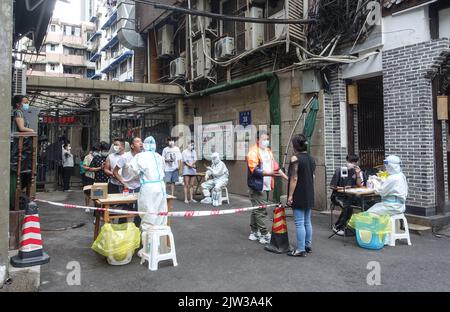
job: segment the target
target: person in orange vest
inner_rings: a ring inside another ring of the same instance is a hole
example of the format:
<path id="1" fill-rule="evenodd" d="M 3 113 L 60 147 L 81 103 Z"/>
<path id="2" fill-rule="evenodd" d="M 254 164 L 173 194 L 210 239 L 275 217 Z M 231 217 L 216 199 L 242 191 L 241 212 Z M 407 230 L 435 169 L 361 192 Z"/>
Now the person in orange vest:
<path id="1" fill-rule="evenodd" d="M 269 193 L 274 187 L 274 177 L 281 177 L 288 181 L 288 177 L 280 169 L 278 164 L 274 159 L 270 146 L 269 135 L 268 131 L 257 131 L 257 143 L 249 149 L 247 156 L 247 165 L 248 169 L 247 182 L 249 189 L 249 195 L 252 206 L 269 205 L 268 199 Z M 266 208 L 252 210 L 250 223 L 251 231 L 248 239 L 254 241 L 258 241 L 262 244 L 268 244 L 270 241 L 270 235 L 266 227 L 265 222 L 267 214 Z"/>

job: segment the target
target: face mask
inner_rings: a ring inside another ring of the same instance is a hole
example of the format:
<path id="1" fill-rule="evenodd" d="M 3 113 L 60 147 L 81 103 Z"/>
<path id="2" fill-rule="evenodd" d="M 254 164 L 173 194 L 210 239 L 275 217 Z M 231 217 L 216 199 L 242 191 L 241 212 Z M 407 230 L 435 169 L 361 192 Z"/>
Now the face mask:
<path id="1" fill-rule="evenodd" d="M 212 162 L 215 166 L 216 165 L 220 162 L 220 159 L 218 158 L 214 158 L 213 160 L 212 158 Z"/>
<path id="2" fill-rule="evenodd" d="M 120 151 L 120 147 L 116 145 L 114 145 L 113 148 L 114 152 L 117 153 Z"/>
<path id="3" fill-rule="evenodd" d="M 30 104 L 26 103 L 22 105 L 22 109 L 25 111 L 28 111 L 29 109 L 29 105 Z"/>
<path id="4" fill-rule="evenodd" d="M 190 145 L 189 149 L 192 150 L 194 150 L 194 145 L 192 145 L 194 144 Z"/>
<path id="5" fill-rule="evenodd" d="M 348 169 L 352 169 L 356 166 L 355 165 L 351 163 L 347 163 L 347 167 Z"/>
<path id="6" fill-rule="evenodd" d="M 98 152 L 93 152 L 93 156 L 97 156 L 101 153 Z"/>
<path id="7" fill-rule="evenodd" d="M 66 148 L 68 149 L 66 150 L 69 150 L 70 152 L 71 148 L 70 146 Z"/>
<path id="8" fill-rule="evenodd" d="M 109 152 L 108 151 L 104 151 L 100 153 L 102 154 L 101 155 L 105 157 L 108 156 Z"/>
<path id="9" fill-rule="evenodd" d="M 268 140 L 265 140 L 261 141 L 261 145 L 260 143 L 261 148 L 265 149 L 269 147 L 270 143 L 270 141 Z"/>
<path id="10" fill-rule="evenodd" d="M 169 146 L 172 147 L 175 145 L 174 141 L 169 141 Z"/>

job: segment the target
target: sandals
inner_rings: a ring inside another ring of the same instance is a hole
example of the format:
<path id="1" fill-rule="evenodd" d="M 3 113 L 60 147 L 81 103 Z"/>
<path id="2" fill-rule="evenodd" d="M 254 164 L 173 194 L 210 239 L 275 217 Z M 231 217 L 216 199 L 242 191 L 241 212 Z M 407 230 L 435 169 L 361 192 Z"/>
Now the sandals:
<path id="1" fill-rule="evenodd" d="M 300 251 L 297 249 L 296 249 L 292 251 L 287 253 L 288 256 L 297 257 L 306 257 L 307 253 L 306 251 Z"/>

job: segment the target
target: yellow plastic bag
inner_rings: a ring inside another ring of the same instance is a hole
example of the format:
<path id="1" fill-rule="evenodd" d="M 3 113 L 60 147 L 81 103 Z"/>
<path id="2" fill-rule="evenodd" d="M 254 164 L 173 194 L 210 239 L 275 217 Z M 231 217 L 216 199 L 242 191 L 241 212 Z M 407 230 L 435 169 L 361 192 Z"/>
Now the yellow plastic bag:
<path id="1" fill-rule="evenodd" d="M 127 223 L 119 224 L 114 224 L 108 223 L 104 224 L 97 238 L 91 248 L 95 251 L 109 259 L 113 259 L 118 262 L 125 261 L 129 256 L 133 254 L 136 249 L 140 247 L 141 232 L 131 221 Z"/>
<path id="2" fill-rule="evenodd" d="M 356 233 L 356 239 L 359 246 L 364 248 L 371 249 L 379 249 L 383 248 L 386 237 L 391 231 L 390 219 L 390 215 L 379 215 L 368 212 L 361 212 L 363 213 L 354 214 L 348 223 L 349 226 L 355 229 Z"/>

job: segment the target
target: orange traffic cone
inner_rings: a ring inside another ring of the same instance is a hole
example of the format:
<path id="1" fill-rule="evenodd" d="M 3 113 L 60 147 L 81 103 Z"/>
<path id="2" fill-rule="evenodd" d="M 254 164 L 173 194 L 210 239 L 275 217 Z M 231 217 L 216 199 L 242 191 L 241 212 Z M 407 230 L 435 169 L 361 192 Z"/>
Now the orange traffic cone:
<path id="1" fill-rule="evenodd" d="M 27 207 L 26 210 L 22 228 L 22 234 L 20 242 L 20 246 L 18 255 L 11 258 L 11 265 L 15 267 L 26 267 L 44 264 L 49 262 L 50 258 L 43 250 L 40 226 L 40 221 L 38 213 L 38 207 L 36 203 L 30 202 Z"/>
<path id="2" fill-rule="evenodd" d="M 265 246 L 265 250 L 272 252 L 281 254 L 282 253 L 286 253 L 290 251 L 289 239 L 288 238 L 286 219 L 285 210 L 283 206 L 279 205 L 279 206 L 275 208 L 274 213 L 272 229 L 271 240 L 269 245 Z"/>

